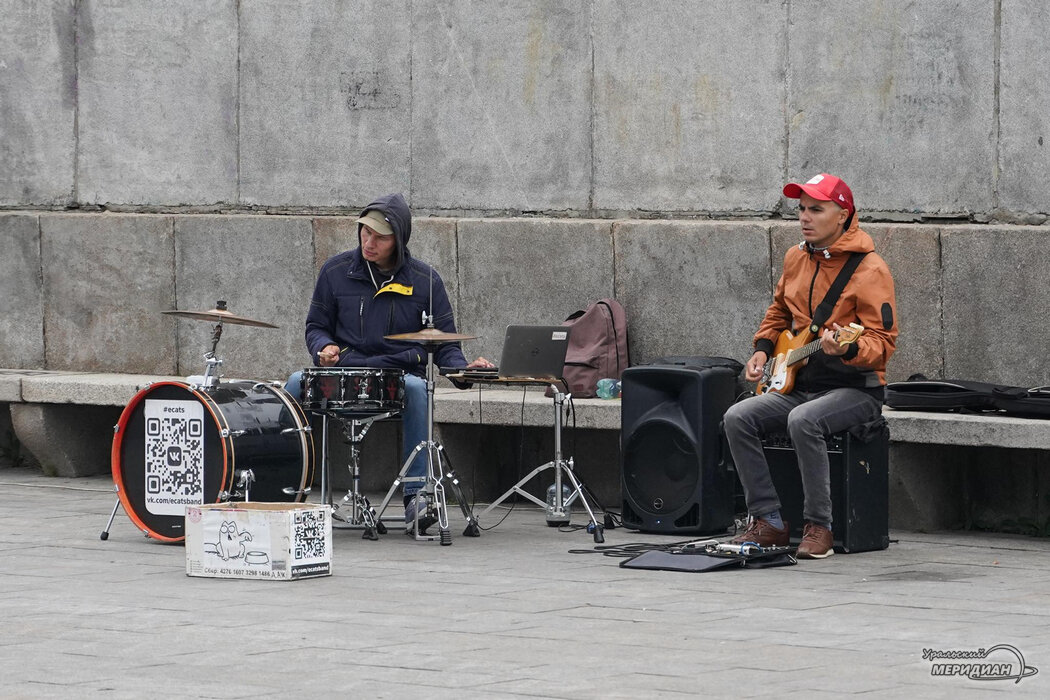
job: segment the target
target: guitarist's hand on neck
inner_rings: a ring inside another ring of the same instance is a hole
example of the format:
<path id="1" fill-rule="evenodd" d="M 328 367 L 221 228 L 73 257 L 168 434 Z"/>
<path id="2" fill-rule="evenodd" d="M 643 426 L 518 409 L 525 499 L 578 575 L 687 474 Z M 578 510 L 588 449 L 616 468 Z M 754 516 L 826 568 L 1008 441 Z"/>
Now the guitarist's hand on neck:
<path id="1" fill-rule="evenodd" d="M 756 351 L 747 362 L 745 368 L 745 377 L 747 381 L 756 382 L 762 378 L 764 373 L 764 367 L 768 361 L 768 357 L 766 353 L 762 351 Z"/>
<path id="2" fill-rule="evenodd" d="M 835 334 L 843 328 L 836 323 L 832 323 L 833 328 L 824 330 L 821 337 L 821 349 L 826 355 L 833 356 L 840 356 L 845 354 L 848 349 L 848 344 L 841 344 Z"/>

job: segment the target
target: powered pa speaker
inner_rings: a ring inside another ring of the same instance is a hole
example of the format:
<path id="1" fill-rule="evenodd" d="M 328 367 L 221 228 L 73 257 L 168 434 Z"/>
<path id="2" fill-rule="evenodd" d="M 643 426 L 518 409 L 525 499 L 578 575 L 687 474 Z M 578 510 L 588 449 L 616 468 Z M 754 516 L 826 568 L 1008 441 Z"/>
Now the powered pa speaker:
<path id="1" fill-rule="evenodd" d="M 725 531 L 733 521 L 733 474 L 722 459 L 721 420 L 734 399 L 737 371 L 728 367 L 637 366 L 624 370 L 621 382 L 621 459 L 622 519 L 625 527 L 654 533 L 712 533 Z"/>
<path id="2" fill-rule="evenodd" d="M 832 505 L 832 530 L 835 549 L 845 552 L 859 552 L 886 549 L 889 544 L 888 521 L 888 428 L 884 424 L 865 442 L 846 432 L 827 437 Z M 763 440 L 763 448 L 773 483 L 781 503 L 781 516 L 789 524 L 792 540 L 801 539 L 803 524 L 803 492 L 796 454 L 789 437 L 782 435 L 767 435 Z"/>

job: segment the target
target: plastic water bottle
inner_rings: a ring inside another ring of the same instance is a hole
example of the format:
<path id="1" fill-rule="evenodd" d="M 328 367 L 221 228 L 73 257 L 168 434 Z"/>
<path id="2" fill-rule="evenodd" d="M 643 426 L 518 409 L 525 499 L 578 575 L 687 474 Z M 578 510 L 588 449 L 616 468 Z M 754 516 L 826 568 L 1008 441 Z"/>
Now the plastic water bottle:
<path id="1" fill-rule="evenodd" d="M 555 499 L 556 493 L 555 484 L 552 483 L 547 489 L 546 498 L 546 516 L 548 525 L 564 524 L 570 522 L 570 507 L 565 505 L 566 501 L 571 497 L 573 490 L 568 484 L 562 483 L 562 492 L 563 516 L 555 515 L 555 510 L 556 506 Z"/>
<path id="2" fill-rule="evenodd" d="M 613 378 L 598 379 L 596 391 L 598 397 L 604 399 L 612 399 L 619 398 L 621 393 L 621 381 Z"/>

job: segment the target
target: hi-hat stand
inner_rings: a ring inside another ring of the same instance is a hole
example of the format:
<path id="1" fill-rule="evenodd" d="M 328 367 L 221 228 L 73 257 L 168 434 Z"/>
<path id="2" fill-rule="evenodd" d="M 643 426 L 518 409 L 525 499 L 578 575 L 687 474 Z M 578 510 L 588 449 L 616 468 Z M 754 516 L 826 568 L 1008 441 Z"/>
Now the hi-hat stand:
<path id="1" fill-rule="evenodd" d="M 417 444 L 407 458 L 378 509 L 380 519 L 402 482 L 422 483 L 416 497 L 425 499 L 425 508 L 416 507 L 412 523 L 408 524 L 406 532 L 418 541 L 428 541 L 439 540 L 442 546 L 451 545 L 445 490 L 446 481 L 458 501 L 467 525 L 462 535 L 476 538 L 481 534 L 476 519 L 460 487 L 459 479 L 452 468 L 442 446 L 434 438 L 435 351 L 438 345 L 471 336 L 461 336 L 441 332 L 430 325 L 422 331 L 389 338 L 422 342 L 428 355 L 426 381 L 427 403 L 427 439 Z M 412 477 L 405 476 L 415 459 L 423 451 L 426 455 L 426 472 L 424 476 Z M 436 522 L 439 529 L 439 535 L 425 535 L 426 529 Z"/>
<path id="2" fill-rule="evenodd" d="M 534 469 L 484 510 L 478 518 L 482 518 L 512 495 L 516 493 L 546 509 L 548 525 L 553 526 L 570 523 L 571 505 L 578 498 L 590 518 L 587 530 L 592 533 L 595 543 L 604 543 L 604 525 L 596 519 L 593 510 L 586 497 L 584 485 L 575 474 L 573 467 L 573 458 L 564 459 L 562 453 L 563 405 L 571 395 L 563 392 L 558 384 L 552 384 L 555 415 L 554 459 Z M 547 469 L 554 469 L 554 504 L 549 505 L 524 489 L 525 484 Z M 566 498 L 563 493 L 563 481 L 566 477 L 574 488 Z"/>

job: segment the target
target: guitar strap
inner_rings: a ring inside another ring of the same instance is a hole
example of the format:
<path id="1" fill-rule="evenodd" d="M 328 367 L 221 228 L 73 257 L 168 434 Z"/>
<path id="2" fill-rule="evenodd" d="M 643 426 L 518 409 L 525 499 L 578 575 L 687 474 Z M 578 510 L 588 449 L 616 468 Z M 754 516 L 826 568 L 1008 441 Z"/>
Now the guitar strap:
<path id="1" fill-rule="evenodd" d="M 814 314 L 809 330 L 813 335 L 817 335 L 830 316 L 841 294 L 849 280 L 867 253 L 863 252 L 853 252 L 845 263 Z"/>

